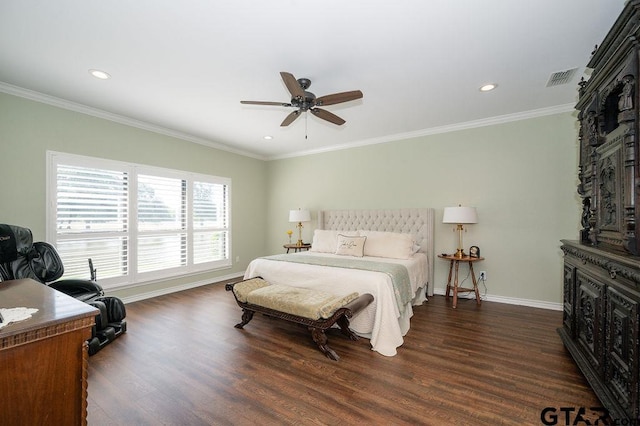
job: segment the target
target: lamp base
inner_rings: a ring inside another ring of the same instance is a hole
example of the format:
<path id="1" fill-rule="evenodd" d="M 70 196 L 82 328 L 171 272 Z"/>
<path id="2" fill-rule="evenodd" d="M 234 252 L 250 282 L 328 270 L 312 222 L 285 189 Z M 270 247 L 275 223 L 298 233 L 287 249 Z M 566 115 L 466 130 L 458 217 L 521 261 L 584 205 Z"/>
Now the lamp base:
<path id="1" fill-rule="evenodd" d="M 300 247 L 303 245 L 302 233 L 302 229 L 303 227 L 302 222 L 298 222 L 297 227 L 299 232 L 299 238 L 297 242 L 297 246 Z"/>
<path id="2" fill-rule="evenodd" d="M 463 240 L 462 236 L 463 230 L 463 225 L 458 223 L 456 229 L 458 232 L 459 239 L 458 243 L 458 247 L 454 257 L 458 258 L 462 258 L 466 256 L 463 250 Z"/>

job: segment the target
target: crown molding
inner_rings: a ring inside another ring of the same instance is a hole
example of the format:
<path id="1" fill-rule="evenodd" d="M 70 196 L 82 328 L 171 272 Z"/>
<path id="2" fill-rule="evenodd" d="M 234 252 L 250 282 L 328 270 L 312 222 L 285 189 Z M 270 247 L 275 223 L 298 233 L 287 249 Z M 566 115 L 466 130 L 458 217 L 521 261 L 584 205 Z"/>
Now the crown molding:
<path id="1" fill-rule="evenodd" d="M 57 107 L 88 115 L 190 142 L 255 159 L 268 161 L 299 157 L 342 150 L 427 136 L 500 124 L 551 115 L 575 111 L 574 104 L 567 104 L 527 111 L 449 125 L 423 129 L 416 131 L 384 136 L 360 141 L 312 150 L 300 151 L 288 154 L 272 156 L 265 156 L 250 152 L 236 149 L 229 146 L 157 125 L 109 112 L 13 85 L 0 81 L 0 91 L 12 95 Z"/>
<path id="2" fill-rule="evenodd" d="M 261 160 L 265 160 L 266 158 L 251 152 L 239 150 L 213 141 L 170 129 L 165 127 L 109 112 L 42 93 L 6 83 L 0 81 L 0 92 L 72 111 L 107 120 L 121 124 L 167 136 L 202 145 L 212 148 L 236 154 Z"/>
<path id="3" fill-rule="evenodd" d="M 264 158 L 268 161 L 305 156 L 377 144 L 386 143 L 451 132 L 495 125 L 528 119 L 575 111 L 575 104 L 564 104 L 561 105 L 516 113 L 448 125 L 418 130 L 418 131 L 395 134 L 356 142 L 312 150 L 303 151 L 279 156 L 271 156 Z"/>

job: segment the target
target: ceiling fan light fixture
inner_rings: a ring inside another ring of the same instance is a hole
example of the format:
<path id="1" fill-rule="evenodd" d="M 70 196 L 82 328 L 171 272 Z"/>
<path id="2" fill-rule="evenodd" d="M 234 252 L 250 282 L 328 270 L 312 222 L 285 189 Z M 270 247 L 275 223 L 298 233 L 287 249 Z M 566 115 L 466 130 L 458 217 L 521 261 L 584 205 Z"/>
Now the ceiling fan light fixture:
<path id="1" fill-rule="evenodd" d="M 494 90 L 498 85 L 494 83 L 488 83 L 490 84 L 486 84 L 480 87 L 479 90 L 482 92 L 486 92 Z"/>
<path id="2" fill-rule="evenodd" d="M 112 76 L 106 72 L 101 70 L 93 69 L 89 69 L 89 71 L 88 71 L 93 77 L 104 80 L 108 79 Z"/>
<path id="3" fill-rule="evenodd" d="M 326 110 L 317 107 L 322 106 L 327 106 L 351 101 L 363 98 L 363 94 L 360 90 L 356 90 L 345 92 L 335 93 L 319 97 L 312 93 L 305 90 L 311 85 L 311 80 L 304 78 L 296 79 L 291 73 L 285 72 L 280 72 L 281 77 L 291 96 L 290 103 L 266 101 L 240 101 L 241 104 L 255 105 L 274 106 L 292 107 L 296 109 L 284 118 L 283 122 L 279 125 L 282 127 L 288 126 L 292 123 L 304 112 L 309 111 L 317 117 L 321 119 L 337 125 L 345 124 L 345 120 Z"/>

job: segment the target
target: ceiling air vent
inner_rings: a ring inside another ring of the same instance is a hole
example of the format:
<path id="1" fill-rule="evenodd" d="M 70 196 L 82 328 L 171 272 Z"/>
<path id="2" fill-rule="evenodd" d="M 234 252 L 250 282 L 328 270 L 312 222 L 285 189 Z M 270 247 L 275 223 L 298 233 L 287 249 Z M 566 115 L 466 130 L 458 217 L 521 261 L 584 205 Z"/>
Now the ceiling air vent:
<path id="1" fill-rule="evenodd" d="M 550 87 L 565 84 L 570 82 L 575 74 L 577 70 L 577 68 L 566 70 L 552 73 L 545 87 Z"/>

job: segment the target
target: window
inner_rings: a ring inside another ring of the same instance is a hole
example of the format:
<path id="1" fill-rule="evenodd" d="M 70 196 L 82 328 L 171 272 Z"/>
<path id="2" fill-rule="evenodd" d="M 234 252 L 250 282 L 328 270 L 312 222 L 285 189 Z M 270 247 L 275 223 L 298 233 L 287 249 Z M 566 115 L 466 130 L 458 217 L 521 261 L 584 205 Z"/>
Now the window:
<path id="1" fill-rule="evenodd" d="M 47 227 L 48 241 L 56 246 L 65 267 L 64 278 L 85 278 L 89 276 L 88 259 L 91 258 L 102 286 L 109 288 L 230 266 L 230 179 L 65 154 L 48 152 L 48 196 Z"/>

